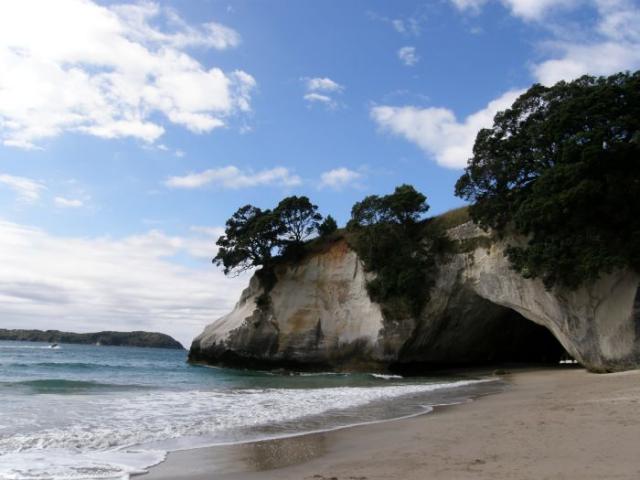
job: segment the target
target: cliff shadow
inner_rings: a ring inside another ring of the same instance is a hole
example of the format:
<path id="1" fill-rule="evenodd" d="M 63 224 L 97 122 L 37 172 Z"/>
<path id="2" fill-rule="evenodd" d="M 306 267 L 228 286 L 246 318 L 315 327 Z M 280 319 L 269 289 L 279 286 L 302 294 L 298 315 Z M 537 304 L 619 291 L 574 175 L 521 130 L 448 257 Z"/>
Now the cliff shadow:
<path id="1" fill-rule="evenodd" d="M 569 357 L 565 349 L 548 329 L 533 322 L 511 309 L 497 305 L 467 291 L 456 296 L 456 301 L 450 302 L 446 309 L 438 315 L 431 315 L 427 312 L 416 326 L 409 340 L 402 346 L 397 361 L 390 365 L 390 369 L 398 373 L 413 374 L 448 368 L 497 366 L 512 365 L 558 365 L 560 360 Z"/>

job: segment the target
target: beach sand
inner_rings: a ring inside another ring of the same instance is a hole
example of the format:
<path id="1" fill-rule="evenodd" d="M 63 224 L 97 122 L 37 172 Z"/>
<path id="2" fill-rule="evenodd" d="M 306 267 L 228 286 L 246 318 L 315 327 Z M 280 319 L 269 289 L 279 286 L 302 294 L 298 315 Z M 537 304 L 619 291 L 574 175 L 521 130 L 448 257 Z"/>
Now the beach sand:
<path id="1" fill-rule="evenodd" d="M 437 409 L 432 413 L 413 418 L 350 428 L 331 432 L 231 446 L 203 448 L 170 453 L 167 460 L 140 479 L 235 480 L 362 480 L 387 479 L 416 480 L 447 479 L 457 480 L 472 479 L 640 479 L 640 371 L 601 375 L 588 373 L 580 369 L 549 369 L 517 372 L 503 376 L 511 386 L 504 392 L 479 398 L 470 403 Z"/>

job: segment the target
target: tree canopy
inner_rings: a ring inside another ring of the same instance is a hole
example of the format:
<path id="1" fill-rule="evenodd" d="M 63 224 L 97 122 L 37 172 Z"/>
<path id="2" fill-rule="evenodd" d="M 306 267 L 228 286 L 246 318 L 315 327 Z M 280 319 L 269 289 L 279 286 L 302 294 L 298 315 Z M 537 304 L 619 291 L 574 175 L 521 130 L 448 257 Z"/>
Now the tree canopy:
<path id="1" fill-rule="evenodd" d="M 283 240 L 298 243 L 306 239 L 316 231 L 322 219 L 322 215 L 317 212 L 318 207 L 310 202 L 309 198 L 305 196 L 290 196 L 282 200 L 274 210 L 275 214 L 283 226 Z"/>
<path id="2" fill-rule="evenodd" d="M 279 237 L 283 234 L 283 226 L 273 211 L 269 210 L 264 211 L 251 205 L 245 205 L 237 210 L 226 223 L 225 234 L 218 239 L 216 243 L 219 248 L 217 254 L 213 260 L 213 264 L 224 266 L 224 273 L 241 272 L 251 268 L 268 264 L 272 257 L 272 250 L 280 245 Z"/>
<path id="3" fill-rule="evenodd" d="M 312 204 L 307 197 L 292 196 L 283 199 L 274 210 L 263 210 L 251 205 L 246 205 L 238 209 L 226 223 L 225 234 L 217 240 L 218 250 L 217 255 L 213 258 L 213 263 L 224 267 L 225 274 L 238 273 L 256 267 L 269 267 L 274 257 L 283 252 L 285 248 L 299 244 L 317 231 L 322 216 L 317 211 L 317 206 Z"/>
<path id="4" fill-rule="evenodd" d="M 475 221 L 502 234 L 510 230 L 525 237 L 524 243 L 510 246 L 507 253 L 514 268 L 526 277 L 540 277 L 548 287 L 558 284 L 574 288 L 616 268 L 629 267 L 640 272 L 640 72 L 619 74 L 604 78 L 585 76 L 572 82 L 561 82 L 551 87 L 535 85 L 515 101 L 511 108 L 496 115 L 493 127 L 479 132 L 469 164 L 456 185 L 456 195 L 473 202 L 469 212 Z"/>
<path id="5" fill-rule="evenodd" d="M 361 202 L 357 202 L 352 208 L 350 222 L 352 226 L 366 226 L 380 224 L 393 224 L 408 225 L 416 222 L 428 211 L 429 207 L 426 203 L 426 197 L 412 186 L 404 184 L 395 188 L 395 191 L 391 194 L 383 196 L 373 195 L 365 197 Z"/>
<path id="6" fill-rule="evenodd" d="M 320 236 L 325 237 L 335 232 L 338 228 L 336 220 L 329 214 L 324 220 L 318 227 L 318 232 Z"/>

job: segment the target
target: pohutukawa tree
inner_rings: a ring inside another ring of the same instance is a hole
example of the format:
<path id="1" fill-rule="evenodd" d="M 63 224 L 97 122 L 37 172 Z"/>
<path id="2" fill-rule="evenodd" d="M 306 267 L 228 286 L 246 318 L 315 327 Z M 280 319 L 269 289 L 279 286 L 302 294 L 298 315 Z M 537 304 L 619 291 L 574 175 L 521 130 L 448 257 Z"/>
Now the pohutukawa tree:
<path id="1" fill-rule="evenodd" d="M 305 240 L 317 231 L 319 224 L 323 217 L 317 212 L 318 207 L 310 202 L 309 198 L 305 196 L 290 196 L 282 200 L 275 209 L 274 213 L 283 227 L 283 232 L 282 237 L 284 241 L 299 243 Z"/>
<path id="2" fill-rule="evenodd" d="M 283 234 L 283 225 L 273 211 L 269 210 L 264 211 L 251 205 L 246 205 L 237 210 L 226 223 L 225 234 L 217 240 L 218 251 L 213 260 L 214 264 L 224 266 L 224 274 L 237 273 L 256 267 L 269 265 L 273 256 L 273 252 L 280 244 L 279 236 Z"/>
<path id="3" fill-rule="evenodd" d="M 314 234 L 317 230 L 322 217 L 317 211 L 317 206 L 312 204 L 307 197 L 290 196 L 282 200 L 274 210 L 263 210 L 251 205 L 244 206 L 237 210 L 226 223 L 225 234 L 218 239 L 217 244 L 219 248 L 217 255 L 213 258 L 213 263 L 223 266 L 225 274 L 238 273 L 256 267 L 270 267 L 275 256 L 279 255 L 285 247 L 300 244 Z"/>
<path id="4" fill-rule="evenodd" d="M 384 224 L 390 224 L 409 225 L 415 223 L 428 211 L 429 207 L 426 203 L 426 197 L 421 193 L 415 190 L 413 186 L 404 184 L 400 186 L 396 187 L 393 194 L 383 196 L 373 195 L 365 197 L 361 202 L 357 202 L 352 208 L 350 226 L 366 226 Z"/>
<path id="5" fill-rule="evenodd" d="M 640 72 L 619 74 L 604 78 L 586 76 L 569 83 L 561 82 L 551 87 L 535 85 L 515 101 L 511 108 L 496 115 L 493 127 L 479 132 L 469 164 L 456 185 L 456 195 L 473 202 L 469 212 L 476 222 L 501 234 L 515 232 L 523 237 L 524 244 L 511 245 L 506 251 L 513 267 L 525 276 L 542 278 L 547 287 L 558 284 L 573 288 L 598 278 L 601 274 L 625 267 L 640 271 Z"/>

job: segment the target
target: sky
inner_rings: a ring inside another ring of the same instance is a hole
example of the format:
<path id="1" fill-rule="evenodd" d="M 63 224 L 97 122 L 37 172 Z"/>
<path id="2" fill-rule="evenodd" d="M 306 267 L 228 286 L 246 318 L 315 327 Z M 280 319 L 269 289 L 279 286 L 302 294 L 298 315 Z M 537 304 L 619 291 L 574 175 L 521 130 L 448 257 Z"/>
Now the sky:
<path id="1" fill-rule="evenodd" d="M 492 124 L 492 117 L 535 82 L 549 85 L 586 74 L 603 75 L 640 68 L 640 0 L 440 0 L 420 1 L 202 0 L 128 3 L 84 0 L 14 0 L 0 3 L 0 328 L 48 328 L 83 332 L 102 330 L 150 330 L 168 333 L 187 345 L 206 325 L 232 308 L 249 277 L 227 278 L 210 262 L 227 218 L 245 203 L 269 209 L 287 195 L 305 195 L 343 226 L 354 203 L 367 195 L 389 193 L 396 186 L 407 182 L 426 194 L 433 215 L 464 204 L 452 191 L 468 160 L 477 131 Z"/>

